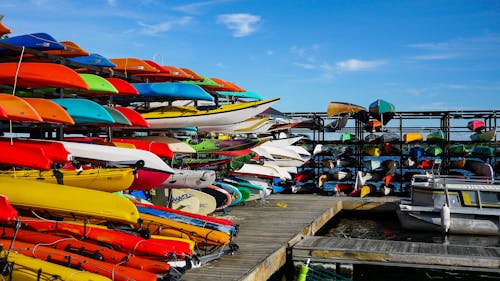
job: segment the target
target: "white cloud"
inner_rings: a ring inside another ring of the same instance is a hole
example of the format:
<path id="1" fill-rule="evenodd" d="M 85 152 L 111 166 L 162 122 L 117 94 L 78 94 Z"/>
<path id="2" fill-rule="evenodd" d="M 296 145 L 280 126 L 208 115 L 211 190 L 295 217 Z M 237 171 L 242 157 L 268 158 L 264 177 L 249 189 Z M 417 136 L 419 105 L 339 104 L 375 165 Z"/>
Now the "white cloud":
<path id="1" fill-rule="evenodd" d="M 274 51 L 272 50 L 267 50 L 266 53 L 266 55 L 270 56 L 274 55 Z"/>
<path id="2" fill-rule="evenodd" d="M 299 66 L 299 67 L 310 70 L 312 69 L 316 69 L 318 68 L 317 66 L 313 64 L 309 64 L 294 62 L 293 65 Z"/>
<path id="3" fill-rule="evenodd" d="M 218 62 L 217 64 L 216 62 L 216 66 L 220 68 L 224 68 L 224 64 L 222 62 Z"/>
<path id="4" fill-rule="evenodd" d="M 157 24 L 152 25 L 143 23 L 144 22 L 138 22 L 138 23 L 142 28 L 141 32 L 140 33 L 148 35 L 155 35 L 157 34 L 166 32 L 177 26 L 183 26 L 189 23 L 190 23 L 192 18 L 188 16 L 187 16 L 180 18 L 167 21 Z"/>
<path id="5" fill-rule="evenodd" d="M 249 35 L 257 31 L 257 27 L 255 25 L 260 21 L 261 17 L 259 16 L 243 13 L 239 13 L 235 14 L 225 14 L 217 16 L 217 23 L 225 25 L 228 29 L 233 30 L 233 37 L 244 37 Z"/>
<path id="6" fill-rule="evenodd" d="M 292 46 L 290 49 L 290 51 L 293 55 L 294 54 L 300 57 L 301 57 L 305 56 L 306 50 L 305 48 L 300 47 L 296 46 Z"/>
<path id="7" fill-rule="evenodd" d="M 173 6 L 173 10 L 179 11 L 190 14 L 199 14 L 205 11 L 211 6 L 217 5 L 229 2 L 232 0 L 213 0 L 211 1 L 207 1 L 188 4 L 174 7 Z"/>
<path id="8" fill-rule="evenodd" d="M 415 60 L 442 60 L 454 58 L 460 56 L 459 54 L 449 53 L 444 53 L 440 54 L 436 54 L 418 55 L 410 57 L 410 59 Z"/>
<path id="9" fill-rule="evenodd" d="M 382 65 L 386 64 L 386 62 L 382 60 L 366 60 L 366 61 L 355 59 L 349 59 L 349 60 L 338 62 L 336 64 L 337 68 L 341 71 L 361 71 L 366 70 L 373 69 Z"/>
<path id="10" fill-rule="evenodd" d="M 116 6 L 117 2 L 117 0 L 107 0 L 108 5 L 114 7 Z"/>

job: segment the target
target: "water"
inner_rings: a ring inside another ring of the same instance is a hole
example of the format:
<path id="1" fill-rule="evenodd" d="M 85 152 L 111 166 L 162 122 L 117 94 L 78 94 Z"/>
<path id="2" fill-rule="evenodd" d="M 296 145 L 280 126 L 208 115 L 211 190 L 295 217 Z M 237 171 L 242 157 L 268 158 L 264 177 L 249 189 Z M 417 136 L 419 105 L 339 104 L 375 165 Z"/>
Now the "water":
<path id="1" fill-rule="evenodd" d="M 452 235 L 443 235 L 438 233 L 409 231 L 402 229 L 395 213 L 381 213 L 377 214 L 366 212 L 361 212 L 345 212 L 333 218 L 317 235 L 336 237 L 402 241 L 423 242 L 431 243 L 479 246 L 488 247 L 486 246 L 500 247 L 500 237 L 494 236 Z M 500 280 L 500 271 L 496 273 L 471 272 L 443 270 L 432 270 L 420 268 L 388 267 L 384 266 L 364 265 L 354 265 L 354 273 L 353 280 L 358 281 L 385 281 L 396 280 L 413 281 L 436 280 L 444 281 L 453 280 Z"/>

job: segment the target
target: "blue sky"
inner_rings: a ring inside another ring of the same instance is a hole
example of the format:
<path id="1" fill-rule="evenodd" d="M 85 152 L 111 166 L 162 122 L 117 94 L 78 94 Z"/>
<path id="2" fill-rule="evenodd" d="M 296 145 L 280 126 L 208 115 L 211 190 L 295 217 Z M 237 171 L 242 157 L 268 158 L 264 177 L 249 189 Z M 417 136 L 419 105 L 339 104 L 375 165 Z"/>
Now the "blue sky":
<path id="1" fill-rule="evenodd" d="M 378 98 L 392 102 L 398 111 L 457 110 L 483 110 L 500 109 L 500 1 L 460 0 L 445 1 L 435 0 L 398 1 L 276 0 L 263 1 L 247 0 L 172 1 L 164 0 L 91 0 L 81 1 L 59 0 L 40 0 L 10 1 L 0 0 L 0 11 L 6 17 L 2 20 L 17 36 L 24 33 L 47 32 L 60 41 L 71 40 L 87 50 L 110 58 L 131 57 L 154 60 L 162 64 L 187 67 L 203 75 L 231 81 L 248 90 L 257 92 L 266 98 L 281 97 L 275 108 L 282 111 L 325 111 L 329 101 L 349 102 L 366 106 Z"/>

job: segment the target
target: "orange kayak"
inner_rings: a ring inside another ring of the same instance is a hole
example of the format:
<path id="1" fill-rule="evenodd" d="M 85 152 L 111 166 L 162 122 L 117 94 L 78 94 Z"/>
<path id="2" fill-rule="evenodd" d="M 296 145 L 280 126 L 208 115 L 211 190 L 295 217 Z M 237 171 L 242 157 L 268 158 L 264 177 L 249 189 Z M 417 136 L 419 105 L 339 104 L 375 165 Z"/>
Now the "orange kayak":
<path id="1" fill-rule="evenodd" d="M 0 23 L 0 35 L 9 34 L 11 33 L 11 30 L 7 27 L 1 22 Z"/>
<path id="2" fill-rule="evenodd" d="M 5 119 L 15 121 L 29 121 L 42 122 L 43 120 L 42 118 L 35 108 L 23 99 L 13 95 L 9 94 L 0 93 L 0 106 L 4 112 L 6 117 L 1 119 Z"/>
<path id="3" fill-rule="evenodd" d="M 68 124 L 72 125 L 76 123 L 75 122 L 64 108 L 58 104 L 48 99 L 40 98 L 23 98 L 23 100 L 31 105 L 40 115 L 44 122 L 47 122 L 63 124 Z"/>
<path id="4" fill-rule="evenodd" d="M 160 71 L 143 60 L 135 58 L 111 58 L 113 59 L 109 59 L 112 63 L 116 64 L 115 70 L 122 71 L 126 73 L 134 74 L 147 73 L 157 73 Z"/>
<path id="5" fill-rule="evenodd" d="M 80 75 L 70 68 L 63 65 L 53 63 L 33 62 L 25 62 L 20 65 L 17 75 L 17 86 L 28 88 L 71 88 L 88 90 L 90 88 Z M 13 85 L 15 80 L 18 67 L 18 63 L 12 62 L 5 63 L 0 63 L 0 84 Z"/>

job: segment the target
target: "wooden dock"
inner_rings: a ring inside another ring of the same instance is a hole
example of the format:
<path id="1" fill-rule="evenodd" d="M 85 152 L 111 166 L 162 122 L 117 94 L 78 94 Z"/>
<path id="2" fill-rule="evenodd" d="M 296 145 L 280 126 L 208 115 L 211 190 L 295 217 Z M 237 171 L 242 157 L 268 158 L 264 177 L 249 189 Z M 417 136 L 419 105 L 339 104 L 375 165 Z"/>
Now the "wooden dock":
<path id="1" fill-rule="evenodd" d="M 206 281 L 237 280 L 256 280 L 260 281 L 269 279 L 272 275 L 285 265 L 290 248 L 306 237 L 312 236 L 319 230 L 334 216 L 344 208 L 362 210 L 372 209 L 377 210 L 394 210 L 398 198 L 392 197 L 370 199 L 322 196 L 310 194 L 272 194 L 264 203 L 252 202 L 245 205 L 230 207 L 228 217 L 240 225 L 238 237 L 234 238 L 240 249 L 232 255 L 223 256 L 200 267 L 188 270 L 184 276 L 184 280 L 190 281 L 201 280 Z M 346 202 L 344 207 L 342 201 Z"/>
<path id="2" fill-rule="evenodd" d="M 418 267 L 457 270 L 500 272 L 500 248 L 494 247 L 479 247 L 463 245 L 449 245 L 430 243 L 410 242 L 362 239 L 312 236 L 304 239 L 293 246 L 292 254 L 294 263 L 301 263 L 309 259 L 314 263 L 335 264 L 354 264 L 358 263 L 387 266 Z"/>

